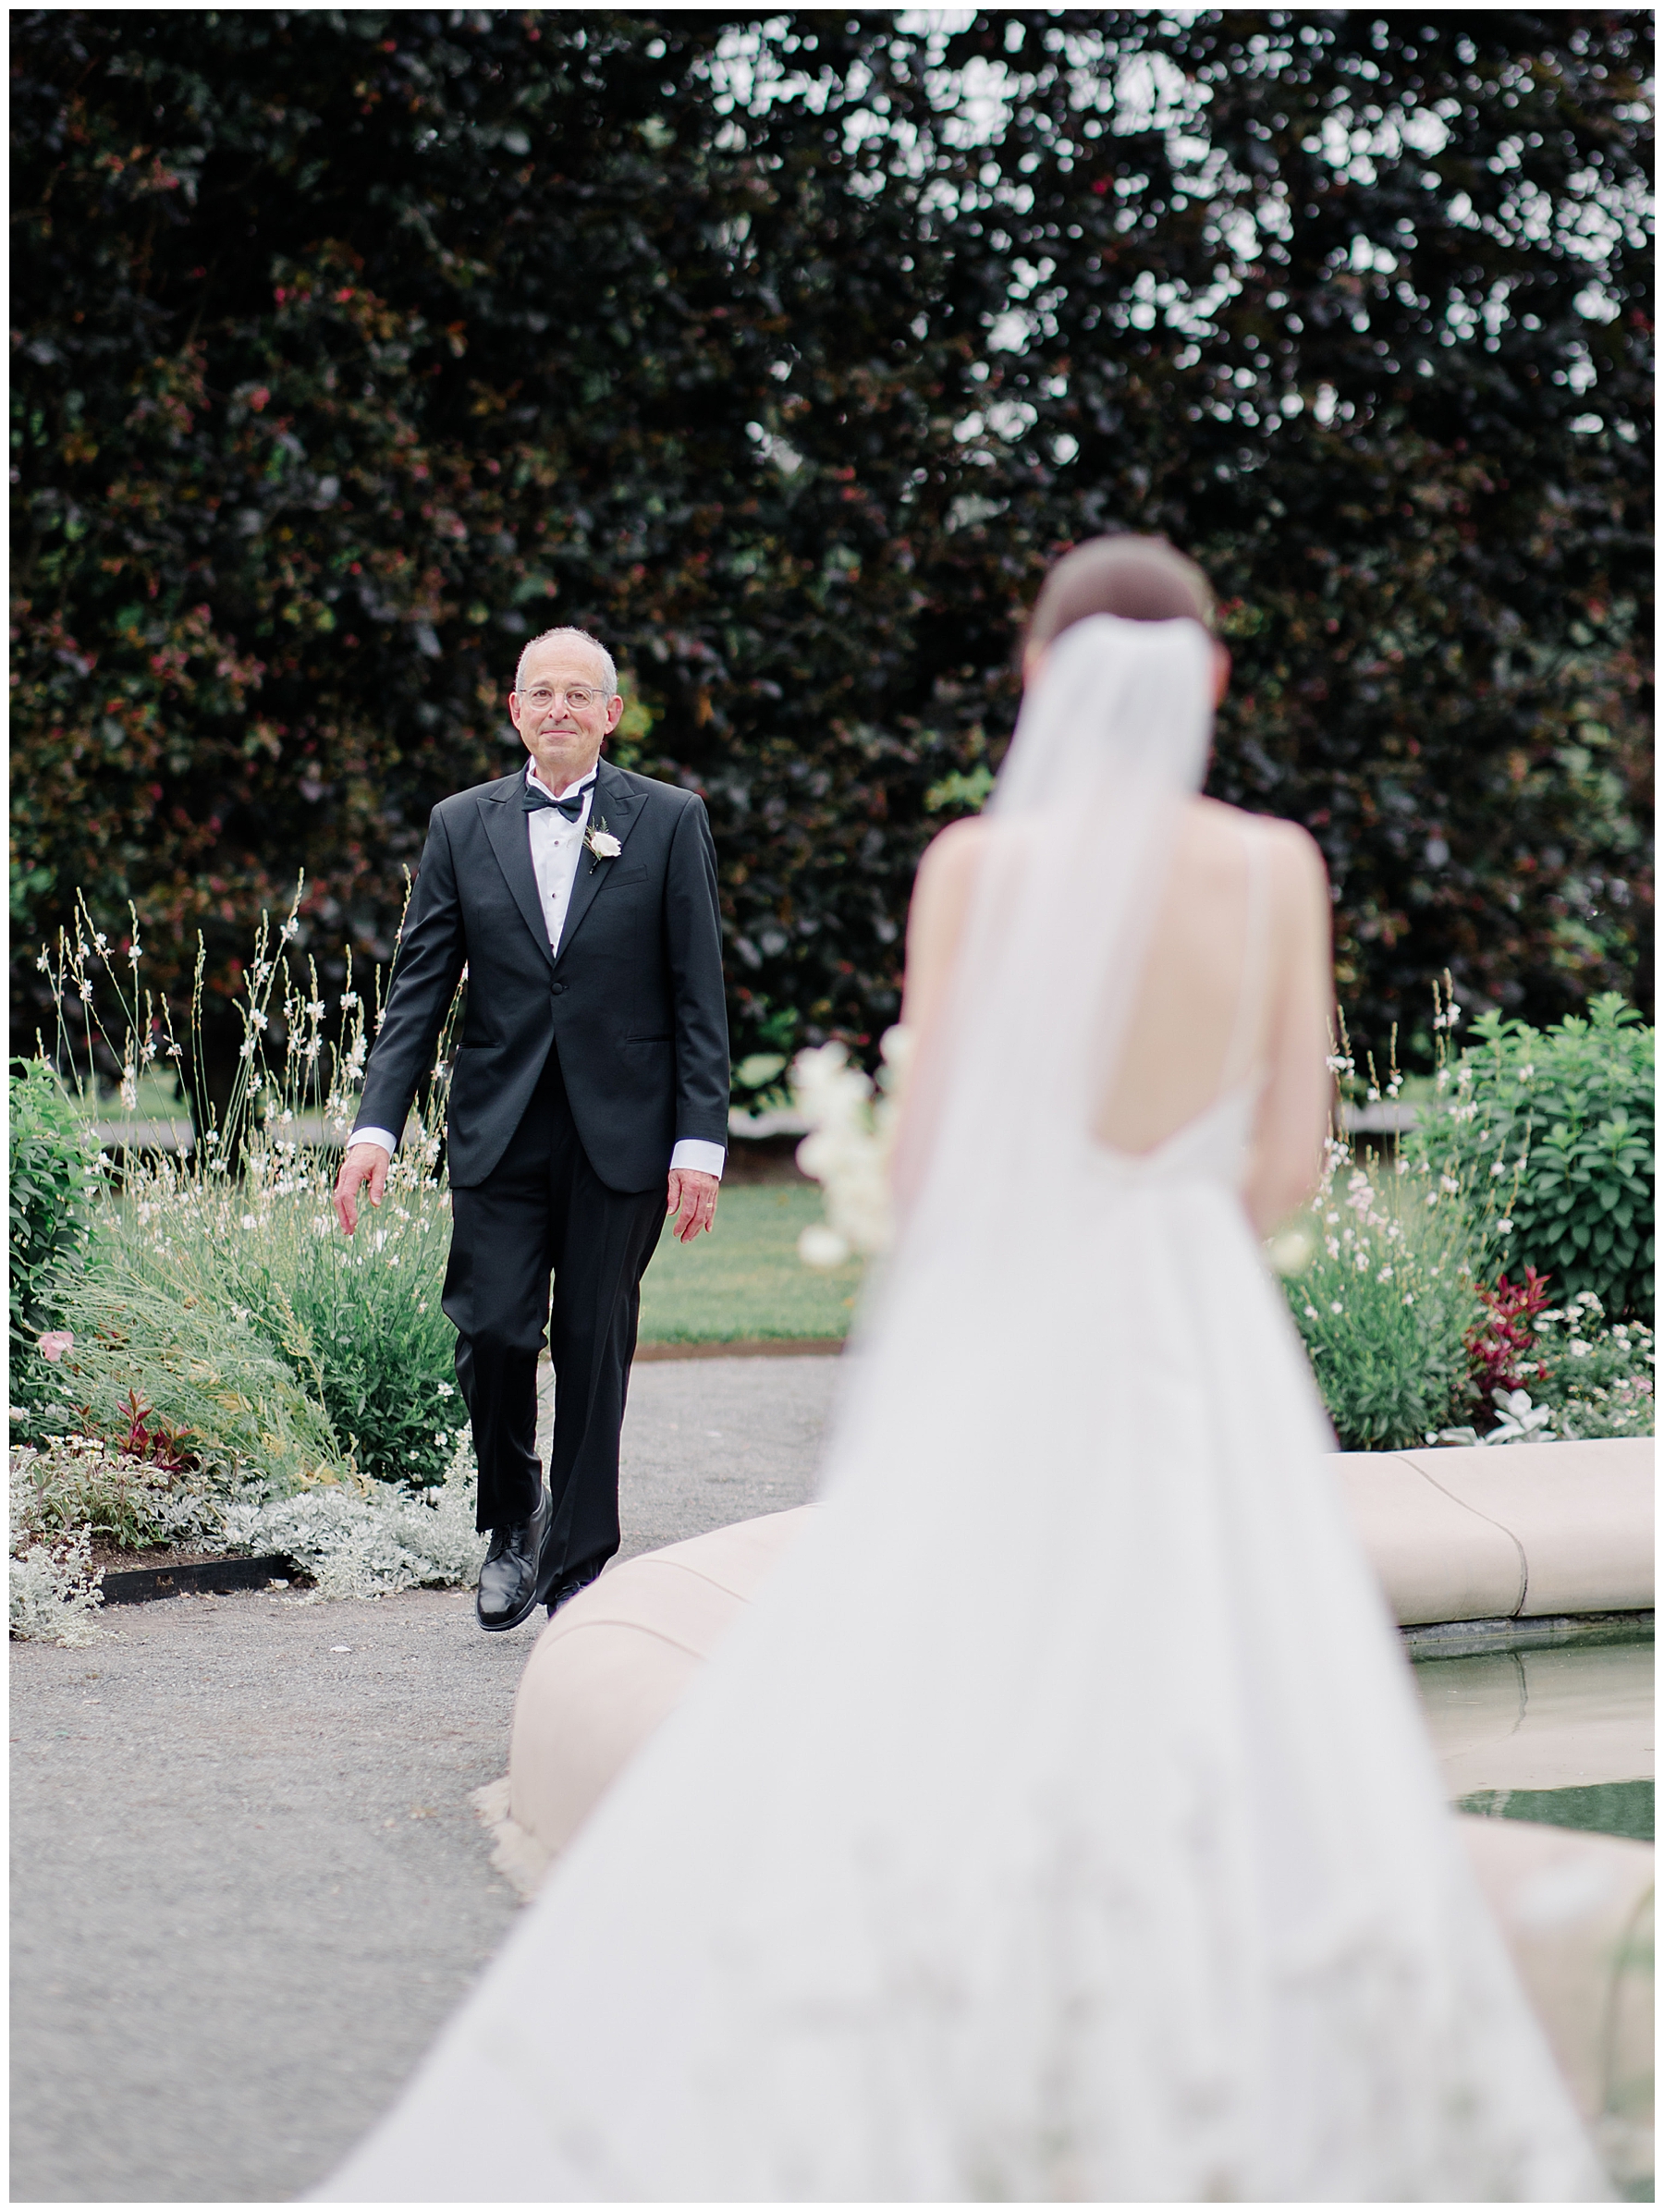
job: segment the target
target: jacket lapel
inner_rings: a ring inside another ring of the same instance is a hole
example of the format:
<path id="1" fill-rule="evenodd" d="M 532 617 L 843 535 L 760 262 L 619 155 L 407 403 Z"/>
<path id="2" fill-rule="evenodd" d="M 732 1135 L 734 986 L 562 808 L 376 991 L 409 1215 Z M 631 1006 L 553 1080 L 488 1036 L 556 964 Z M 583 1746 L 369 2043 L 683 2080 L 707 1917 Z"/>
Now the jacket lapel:
<path id="1" fill-rule="evenodd" d="M 621 774 L 604 759 L 598 765 L 594 796 L 588 822 L 592 829 L 602 816 L 607 831 L 624 844 L 641 804 Z M 556 959 L 557 965 L 564 958 L 582 921 L 610 871 L 621 865 L 620 860 L 598 861 L 586 846 L 581 850 Z"/>
<path id="2" fill-rule="evenodd" d="M 537 884 L 531 858 L 527 817 L 520 802 L 524 780 L 522 774 L 504 778 L 483 793 L 480 801 L 488 837 L 517 905 L 541 952 L 552 959 Z"/>

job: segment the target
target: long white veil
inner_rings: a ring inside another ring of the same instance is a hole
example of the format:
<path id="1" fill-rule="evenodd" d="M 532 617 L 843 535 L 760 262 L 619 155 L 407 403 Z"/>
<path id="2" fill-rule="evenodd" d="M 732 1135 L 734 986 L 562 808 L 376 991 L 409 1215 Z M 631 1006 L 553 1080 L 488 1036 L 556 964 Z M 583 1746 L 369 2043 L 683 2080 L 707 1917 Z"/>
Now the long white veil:
<path id="1" fill-rule="evenodd" d="M 1104 615 L 1080 621 L 1060 634 L 1027 697 L 986 817 L 991 824 L 948 997 L 913 1068 L 899 1175 L 911 1195 L 889 1280 L 897 1290 L 918 1258 L 939 1255 L 970 1232 L 985 1262 L 1014 1239 L 1032 1250 L 1039 1223 L 1072 1207 L 1071 1184 L 1086 1159 L 1095 1106 L 1110 1093 L 1146 947 L 1149 923 L 1179 811 L 1203 781 L 1212 723 L 1213 648 L 1195 620 L 1132 621 Z"/>

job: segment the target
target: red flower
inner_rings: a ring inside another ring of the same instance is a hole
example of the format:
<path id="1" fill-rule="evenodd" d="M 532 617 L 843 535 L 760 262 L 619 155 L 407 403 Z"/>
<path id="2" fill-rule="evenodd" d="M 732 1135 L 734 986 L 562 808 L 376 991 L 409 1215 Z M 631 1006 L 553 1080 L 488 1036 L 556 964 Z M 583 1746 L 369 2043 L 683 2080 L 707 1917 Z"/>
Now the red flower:
<path id="1" fill-rule="evenodd" d="M 1530 1362 L 1536 1340 L 1535 1319 L 1549 1303 L 1549 1279 L 1527 1265 L 1523 1283 L 1511 1283 L 1504 1273 L 1491 1290 L 1481 1287 L 1478 1293 L 1485 1309 L 1484 1316 L 1463 1337 L 1476 1400 L 1476 1420 L 1489 1425 L 1496 1420 L 1492 1390 L 1516 1391 L 1547 1375 L 1548 1368 L 1542 1361 Z"/>

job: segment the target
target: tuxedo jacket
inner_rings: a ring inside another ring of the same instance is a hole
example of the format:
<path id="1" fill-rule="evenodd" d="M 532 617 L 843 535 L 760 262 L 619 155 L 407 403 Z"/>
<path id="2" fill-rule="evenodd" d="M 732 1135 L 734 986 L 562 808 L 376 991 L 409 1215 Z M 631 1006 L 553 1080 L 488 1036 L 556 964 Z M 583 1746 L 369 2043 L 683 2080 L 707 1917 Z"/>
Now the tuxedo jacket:
<path id="1" fill-rule="evenodd" d="M 499 1162 L 554 1045 L 579 1137 L 601 1181 L 618 1192 L 642 1192 L 663 1181 L 679 1138 L 727 1144 L 729 1068 L 715 851 L 704 807 L 696 794 L 614 767 L 599 763 L 589 825 L 604 825 L 622 850 L 606 861 L 581 848 L 557 951 L 551 952 L 533 871 L 520 773 L 455 794 L 434 808 L 399 946 L 389 996 L 367 1067 L 358 1122 L 402 1131 L 418 1084 L 433 1066 L 437 1035 L 466 965 L 466 1015 L 450 1082 L 447 1131 L 448 1179 L 459 1189 L 481 1184 Z"/>

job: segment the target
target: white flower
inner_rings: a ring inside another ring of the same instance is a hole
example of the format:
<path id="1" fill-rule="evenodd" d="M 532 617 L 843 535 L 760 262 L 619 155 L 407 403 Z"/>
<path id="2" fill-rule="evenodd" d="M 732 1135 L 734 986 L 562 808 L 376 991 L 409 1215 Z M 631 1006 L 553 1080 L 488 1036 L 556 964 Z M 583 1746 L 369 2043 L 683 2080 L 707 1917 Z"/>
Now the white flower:
<path id="1" fill-rule="evenodd" d="M 1460 1195 L 1461 1185 L 1457 1179 L 1445 1172 L 1440 1175 L 1440 1188 L 1447 1193 L 1452 1195 Z"/>
<path id="2" fill-rule="evenodd" d="M 587 832 L 584 841 L 597 859 L 611 859 L 618 856 L 622 849 L 620 842 L 611 832 L 593 828 Z"/>
<path id="3" fill-rule="evenodd" d="M 798 1240 L 799 1256 L 805 1265 L 820 1269 L 831 1269 L 842 1265 L 850 1256 L 850 1247 L 843 1235 L 823 1223 L 808 1225 L 801 1232 Z"/>
<path id="4" fill-rule="evenodd" d="M 258 1225 L 256 1216 L 252 1214 L 246 1214 L 241 1216 L 241 1226 L 244 1230 L 254 1229 Z"/>
<path id="5" fill-rule="evenodd" d="M 1339 1314 L 1344 1311 L 1342 1302 L 1331 1302 L 1330 1312 Z"/>
<path id="6" fill-rule="evenodd" d="M 84 977 L 80 981 L 79 986 L 79 995 L 82 1001 L 89 1002 L 93 998 L 93 989 L 90 981 Z"/>
<path id="7" fill-rule="evenodd" d="M 341 995 L 339 1003 L 342 1009 L 347 1011 L 360 1003 L 359 996 L 355 991 L 348 990 Z"/>
<path id="8" fill-rule="evenodd" d="M 1505 1237 L 1511 1235 L 1514 1226 L 1511 1218 L 1502 1217 L 1497 1224 L 1497 1229 L 1499 1234 Z"/>
<path id="9" fill-rule="evenodd" d="M 1507 1172 L 1506 1162 L 1499 1158 L 1493 1162 L 1489 1171 L 1492 1177 L 1500 1177 Z"/>
<path id="10" fill-rule="evenodd" d="M 1282 1276 L 1301 1273 L 1310 1263 L 1314 1255 L 1313 1240 L 1303 1226 L 1296 1225 L 1272 1237 L 1266 1244 L 1266 1256 L 1273 1268 Z"/>
<path id="11" fill-rule="evenodd" d="M 437 1387 L 437 1394 L 442 1398 L 448 1398 L 456 1394 L 453 1385 L 443 1383 Z"/>

